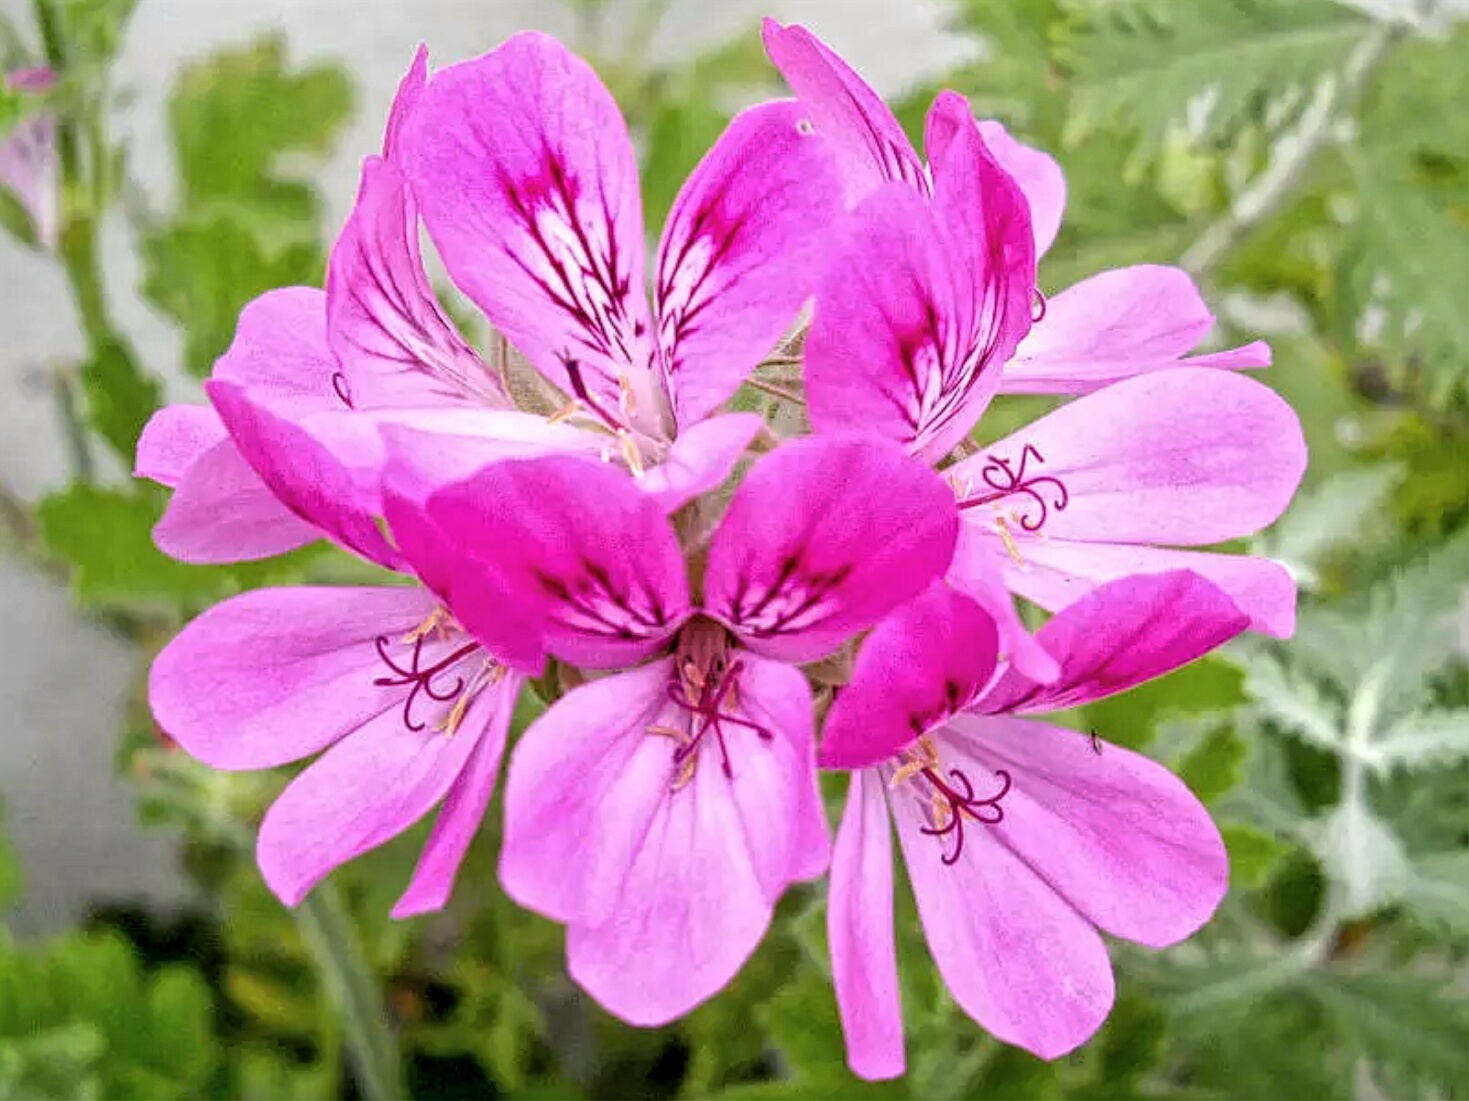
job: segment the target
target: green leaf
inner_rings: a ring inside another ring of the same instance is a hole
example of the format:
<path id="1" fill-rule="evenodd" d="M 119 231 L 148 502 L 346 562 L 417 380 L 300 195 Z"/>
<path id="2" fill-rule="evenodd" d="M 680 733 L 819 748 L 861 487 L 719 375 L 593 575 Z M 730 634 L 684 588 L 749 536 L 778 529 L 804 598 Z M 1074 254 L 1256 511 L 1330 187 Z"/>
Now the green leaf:
<path id="1" fill-rule="evenodd" d="M 1349 798 L 1327 815 L 1309 825 L 1307 836 L 1331 879 L 1342 889 L 1342 912 L 1345 917 L 1352 918 L 1368 915 L 1398 900 L 1408 889 L 1411 879 L 1410 865 L 1400 839 L 1361 799 Z"/>
<path id="2" fill-rule="evenodd" d="M 1462 849 L 1415 858 L 1404 900 L 1417 916 L 1460 937 L 1469 936 L 1469 850 Z"/>
<path id="3" fill-rule="evenodd" d="M 1258 888 L 1266 883 L 1289 848 L 1272 834 L 1245 824 L 1225 822 L 1220 824 L 1220 830 L 1229 856 L 1231 884 L 1248 889 Z"/>
<path id="4" fill-rule="evenodd" d="M 53 6 L 58 11 L 68 65 L 76 65 L 95 71 L 100 70 L 116 55 L 138 0 L 53 0 Z"/>
<path id="5" fill-rule="evenodd" d="M 91 425 L 114 450 L 129 468 L 133 463 L 138 439 L 147 420 L 162 401 L 162 389 L 157 380 L 144 373 L 125 344 L 110 341 L 93 350 L 92 356 L 81 368 L 81 384 Z"/>
<path id="6" fill-rule="evenodd" d="M 641 177 L 647 225 L 658 226 L 664 221 L 683 182 L 723 131 L 729 120 L 729 115 L 701 98 L 665 103 L 654 117 L 648 130 Z"/>
<path id="7" fill-rule="evenodd" d="M 1252 699 L 1281 729 L 1314 745 L 1336 752 L 1340 752 L 1344 739 L 1342 726 L 1343 718 L 1340 708 L 1328 701 L 1309 678 L 1291 669 L 1273 655 L 1251 651 L 1246 660 L 1245 690 Z"/>
<path id="8" fill-rule="evenodd" d="M 175 966 L 164 969 L 152 978 L 147 997 L 148 1022 L 148 1060 L 176 1082 L 200 1082 L 211 1073 L 216 1057 L 211 1021 L 214 1009 L 210 991 L 197 972 L 187 968 Z"/>
<path id="9" fill-rule="evenodd" d="M 1189 750 L 1177 767 L 1178 775 L 1203 802 L 1209 803 L 1228 792 L 1239 783 L 1248 749 L 1247 745 L 1232 728 L 1220 727 L 1208 733 Z"/>
<path id="10" fill-rule="evenodd" d="M 1433 711 L 1404 717 L 1357 751 L 1356 755 L 1366 766 L 1378 773 L 1386 773 L 1398 768 L 1425 768 L 1469 758 L 1469 708 L 1450 711 Z"/>

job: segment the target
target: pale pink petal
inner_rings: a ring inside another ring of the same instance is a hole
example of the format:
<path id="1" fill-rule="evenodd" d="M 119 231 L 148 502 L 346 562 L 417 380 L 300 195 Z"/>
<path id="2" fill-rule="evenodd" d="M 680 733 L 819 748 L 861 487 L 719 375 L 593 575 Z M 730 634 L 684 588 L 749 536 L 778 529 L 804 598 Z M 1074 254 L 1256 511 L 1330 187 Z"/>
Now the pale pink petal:
<path id="1" fill-rule="evenodd" d="M 971 703 L 995 673 L 998 637 L 993 619 L 975 602 L 939 580 L 911 603 L 888 615 L 865 639 L 858 653 L 851 682 L 839 691 L 824 725 L 819 762 L 826 768 L 861 769 L 885 761 Z"/>
<path id="2" fill-rule="evenodd" d="M 683 186 L 670 212 L 659 250 L 654 301 L 663 363 L 678 425 L 694 424 L 721 406 L 792 324 L 802 304 L 811 294 L 824 261 L 827 229 L 840 209 L 840 185 L 828 153 L 796 102 L 768 102 L 739 114 Z"/>
<path id="3" fill-rule="evenodd" d="M 419 246 L 418 211 L 400 171 L 389 162 L 370 156 L 364 163 L 357 203 L 330 256 L 327 285 L 327 327 L 330 346 L 341 367 L 335 382 L 343 400 L 356 409 L 470 403 L 507 409 L 510 404 L 501 384 L 467 344 L 439 306 L 425 273 Z"/>
<path id="4" fill-rule="evenodd" d="M 57 143 L 57 120 L 54 112 L 42 110 L 34 113 L 14 127 L 0 141 L 0 186 L 10 191 L 29 215 L 39 246 L 50 251 L 56 250 L 60 244 L 62 185 L 60 158 Z M 17 69 L 5 76 L 4 82 L 10 89 L 43 94 L 55 85 L 55 75 L 50 69 Z"/>
<path id="5" fill-rule="evenodd" d="M 478 741 L 429 727 L 416 731 L 407 729 L 396 711 L 378 716 L 331 747 L 288 785 L 263 816 L 257 840 L 257 860 L 265 882 L 286 906 L 296 906 L 325 875 L 347 861 L 399 835 L 429 813 L 447 795 Z"/>
<path id="6" fill-rule="evenodd" d="M 1294 581 L 1284 566 L 1270 560 L 1242 555 L 1169 549 L 1125 544 L 1081 543 L 1056 540 L 1016 539 L 1024 564 L 1016 565 L 997 539 L 992 537 L 976 541 L 990 544 L 993 558 L 1003 571 L 1008 585 L 1014 592 L 1048 610 L 1057 611 L 1073 603 L 1100 584 L 1132 574 L 1153 574 L 1184 569 L 1197 573 L 1219 587 L 1250 620 L 1252 629 L 1284 639 L 1294 632 L 1297 589 Z"/>
<path id="7" fill-rule="evenodd" d="M 638 491 L 630 477 L 607 466 L 580 458 L 552 456 L 494 463 L 468 479 L 432 493 L 423 502 L 390 486 L 385 513 L 406 559 L 437 587 L 460 621 L 492 651 L 527 673 L 537 673 L 546 653 L 583 667 L 613 668 L 639 662 L 662 647 L 690 611 L 687 575 L 677 538 L 657 500 Z"/>
<path id="8" fill-rule="evenodd" d="M 1291 500 L 1306 465 L 1306 449 L 1298 419 L 1289 405 L 1267 386 L 1228 372 L 1183 368 L 1132 378 L 1071 402 L 951 469 L 950 474 L 965 490 L 965 519 L 991 523 L 995 516 L 1007 519 L 1013 530 L 1059 541 L 1201 545 L 1253 534 L 1277 518 Z"/>
<path id="9" fill-rule="evenodd" d="M 856 1075 L 869 1081 L 899 1077 L 905 1072 L 904 1038 L 894 933 L 891 829 L 881 776 L 874 772 L 853 771 L 833 855 L 828 898 L 828 931 L 834 987 L 845 1038 L 848 1064 Z"/>
<path id="10" fill-rule="evenodd" d="M 987 533 L 971 523 L 961 523 L 954 558 L 944 578 L 948 583 L 980 605 L 994 620 L 999 633 L 1000 647 L 999 657 L 1035 682 L 1048 683 L 1055 680 L 1060 670 L 1057 660 L 1037 642 L 1020 618 L 1006 583 L 1001 564 L 996 560 L 993 532 Z"/>
<path id="11" fill-rule="evenodd" d="M 133 474 L 171 488 L 176 486 L 184 477 L 189 467 L 215 445 L 227 438 L 227 432 L 214 409 L 207 405 L 171 404 L 156 411 L 145 425 L 138 442 Z"/>
<path id="12" fill-rule="evenodd" d="M 941 976 L 961 1009 L 996 1037 L 1047 1059 L 1056 1059 L 1086 1042 L 1102 1024 L 1113 1003 L 1114 985 L 1107 949 L 1092 925 L 994 834 L 995 827 L 964 817 L 964 845 L 954 863 L 944 862 L 956 850 L 953 836 L 927 836 L 932 812 L 923 777 L 916 777 L 891 792 L 890 801 L 926 940 Z M 982 769 L 968 778 L 980 795 L 997 779 Z M 947 770 L 953 761 L 945 761 L 938 767 Z"/>
<path id="13" fill-rule="evenodd" d="M 273 410 L 270 406 L 255 399 L 256 393 L 228 382 L 214 380 L 206 383 L 206 391 L 246 462 L 285 506 L 335 541 L 378 564 L 395 569 L 401 560 L 379 529 L 360 490 L 353 470 L 308 429 Z M 351 413 L 337 419 L 357 421 Z"/>
<path id="14" fill-rule="evenodd" d="M 158 548 L 175 559 L 192 564 L 215 564 L 257 560 L 282 554 L 323 538 L 323 531 L 284 505 L 243 457 L 234 442 L 227 437 L 212 446 L 188 466 L 151 536 Z"/>
<path id="15" fill-rule="evenodd" d="M 159 726 L 191 755 L 217 769 L 238 770 L 268 768 L 313 754 L 382 713 L 399 714 L 406 689 L 374 683 L 386 671 L 377 648 L 377 639 L 396 640 L 426 618 L 434 602 L 421 588 L 307 588 L 257 589 L 214 606 L 186 626 L 155 659 L 149 675 L 149 702 Z"/>
<path id="16" fill-rule="evenodd" d="M 408 71 L 400 82 L 390 112 L 384 135 L 383 156 L 389 159 L 396 158 L 403 129 L 421 101 L 428 78 L 428 50 L 426 44 L 420 44 Z"/>
<path id="17" fill-rule="evenodd" d="M 672 443 L 664 460 L 636 481 L 638 488 L 653 497 L 670 514 L 695 498 L 718 487 L 726 480 L 764 423 L 758 415 L 746 413 L 731 413 L 703 420 L 680 432 Z"/>
<path id="18" fill-rule="evenodd" d="M 1037 642 L 1061 662 L 1061 672 L 1054 684 L 1038 685 L 1018 670 L 1010 669 L 975 707 L 987 713 L 1063 710 L 1119 693 L 1193 662 L 1233 638 L 1249 627 L 1249 619 L 1220 589 L 1193 572 L 1176 572 L 1134 575 L 1107 583 L 1061 610 L 1037 635 Z"/>
<path id="19" fill-rule="evenodd" d="M 391 911 L 391 916 L 399 919 L 440 910 L 448 902 L 462 861 L 479 828 L 491 798 L 522 678 L 510 673 L 471 702 L 454 737 L 475 739 L 474 749 L 446 795 L 437 820 L 414 871 L 412 880 Z"/>
<path id="20" fill-rule="evenodd" d="M 901 181 L 926 193 L 929 179 L 923 165 L 890 109 L 864 80 L 804 26 L 784 26 L 772 19 L 765 19 L 763 34 L 766 52 L 812 118 L 817 129 L 833 149 L 844 182 L 846 206 L 852 207 L 886 182 Z"/>
<path id="21" fill-rule="evenodd" d="M 619 108 L 589 66 L 542 33 L 518 34 L 487 55 L 437 71 L 401 137 L 401 160 L 430 233 L 454 282 L 482 308 L 493 325 L 552 382 L 620 421 L 620 375 L 626 375 L 640 401 L 639 424 L 657 422 L 663 397 L 650 382 L 651 317 L 644 289 L 643 228 L 635 153 Z"/>
<path id="22" fill-rule="evenodd" d="M 1215 321 L 1189 275 L 1180 268 L 1152 265 L 1139 265 L 1093 275 L 1048 300 L 1043 317 L 1037 322 L 1005 368 L 1002 390 L 1011 393 L 1084 394 L 1125 378 L 1178 366 L 1242 369 L 1269 366 L 1269 347 L 1261 341 L 1229 352 L 1184 358 L 1211 330 Z"/>
<path id="23" fill-rule="evenodd" d="M 831 652 L 849 636 L 868 627 L 927 587 L 950 563 L 958 526 L 952 493 L 937 476 L 892 444 L 874 439 L 807 437 L 785 443 L 754 465 L 737 490 L 711 543 L 704 581 L 705 608 L 732 628 L 750 649 L 769 657 L 796 662 L 813 661 Z"/>
<path id="24" fill-rule="evenodd" d="M 249 392 L 251 398 L 295 417 L 322 410 L 347 408 L 335 382 L 340 368 L 327 342 L 327 300 L 324 292 L 316 288 L 290 287 L 269 291 L 246 304 L 240 315 L 234 340 L 215 365 L 212 379 L 230 383 Z"/>
<path id="25" fill-rule="evenodd" d="M 1062 223 L 1067 191 L 1064 173 L 1058 163 L 1048 154 L 1014 139 L 999 121 L 987 120 L 977 123 L 985 145 L 1004 170 L 1014 179 L 1024 194 L 1029 210 L 1037 258 L 1043 256 L 1053 244 Z"/>
<path id="26" fill-rule="evenodd" d="M 1005 847 L 1091 921 L 1109 933 L 1156 949 L 1190 936 L 1211 917 L 1227 891 L 1229 865 L 1222 839 L 1204 807 L 1179 779 L 1149 758 L 1109 744 L 1096 753 L 1090 736 L 1040 723 L 1005 717 L 960 716 L 938 740 L 940 752 L 972 767 L 1004 768 L 1013 778 L 1013 786 L 1003 802 L 1004 819 L 994 826 L 971 826 Z"/>

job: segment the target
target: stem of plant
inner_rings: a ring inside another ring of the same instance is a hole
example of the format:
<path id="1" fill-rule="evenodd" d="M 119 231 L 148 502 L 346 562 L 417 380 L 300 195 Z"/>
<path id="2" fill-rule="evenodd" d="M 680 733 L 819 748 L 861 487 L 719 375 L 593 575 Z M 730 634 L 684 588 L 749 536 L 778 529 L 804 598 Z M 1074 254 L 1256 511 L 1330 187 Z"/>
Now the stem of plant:
<path id="1" fill-rule="evenodd" d="M 354 1074 L 362 1096 L 369 1101 L 405 1101 L 410 1097 L 403 1078 L 401 1056 L 387 1011 L 350 914 L 333 884 L 328 881 L 319 885 L 294 912 L 303 936 L 314 956 L 321 979 L 338 1012 Z"/>

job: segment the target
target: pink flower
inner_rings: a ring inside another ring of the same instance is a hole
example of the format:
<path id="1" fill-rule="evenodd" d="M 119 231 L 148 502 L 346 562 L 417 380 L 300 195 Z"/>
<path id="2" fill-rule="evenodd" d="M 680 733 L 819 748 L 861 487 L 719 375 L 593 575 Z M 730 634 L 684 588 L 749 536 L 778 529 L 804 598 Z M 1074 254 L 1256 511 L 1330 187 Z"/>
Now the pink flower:
<path id="1" fill-rule="evenodd" d="M 50 111 L 39 111 L 24 120 L 0 141 L 0 185 L 12 193 L 30 217 L 37 241 L 43 248 L 53 252 L 58 246 L 61 227 L 61 181 L 59 156 L 56 145 L 56 118 Z M 55 85 L 55 75 L 51 70 L 42 68 L 16 69 L 5 76 L 6 88 L 37 94 L 49 91 Z"/>
<path id="2" fill-rule="evenodd" d="M 1143 756 L 1023 716 L 1074 707 L 1123 691 L 1188 663 L 1244 630 L 1249 620 L 1214 586 L 1191 572 L 1181 571 L 1128 578 L 1103 585 L 1050 620 L 1036 640 L 1060 662 L 1057 681 L 1041 686 L 1011 666 L 994 679 L 997 640 L 994 624 L 973 602 L 941 582 L 874 630 L 859 653 L 852 683 L 839 694 L 826 722 L 820 757 L 823 766 L 854 769 L 833 857 L 828 914 L 834 981 L 852 1069 L 863 1078 L 894 1078 L 905 1069 L 893 925 L 890 820 L 895 823 L 929 949 L 949 990 L 966 1013 L 999 1038 L 1046 1058 L 1057 1058 L 1083 1043 L 1104 1021 L 1113 1000 L 1113 978 L 1101 931 L 1151 947 L 1168 946 L 1190 935 L 1211 916 L 1227 888 L 1228 864 L 1221 838 L 1201 805 L 1178 779 Z"/>
<path id="3" fill-rule="evenodd" d="M 652 658 L 648 664 L 589 682 L 570 691 L 527 731 L 514 752 L 507 780 L 502 883 L 517 902 L 566 925 L 570 974 L 611 1012 L 636 1025 L 658 1025 L 686 1013 L 729 981 L 757 945 L 786 886 L 821 874 L 828 859 L 827 830 L 816 785 L 811 692 L 795 664 L 818 660 L 917 594 L 945 569 L 958 525 L 952 498 L 938 478 L 882 441 L 807 439 L 785 444 L 751 468 L 706 547 L 697 549 L 703 599 L 695 599 L 676 533 L 660 509 L 618 472 L 571 457 L 496 463 L 456 486 L 418 491 L 410 468 L 390 473 L 386 512 L 403 552 L 426 573 L 443 577 L 449 607 L 482 642 L 523 672 L 536 673 L 549 655 L 586 669 L 621 668 Z"/>

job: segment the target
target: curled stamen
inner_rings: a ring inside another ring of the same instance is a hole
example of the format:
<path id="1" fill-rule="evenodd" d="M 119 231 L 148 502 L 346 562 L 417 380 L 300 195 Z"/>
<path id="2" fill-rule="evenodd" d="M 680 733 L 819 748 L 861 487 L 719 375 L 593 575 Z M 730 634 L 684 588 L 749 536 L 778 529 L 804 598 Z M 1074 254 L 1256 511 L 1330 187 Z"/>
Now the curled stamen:
<path id="1" fill-rule="evenodd" d="M 1047 308 L 1047 300 L 1043 292 L 1039 288 L 1035 288 L 1032 304 L 1031 319 L 1033 324 L 1037 324 L 1045 319 Z"/>
<path id="2" fill-rule="evenodd" d="M 375 643 L 379 658 L 395 675 L 375 677 L 373 684 L 379 687 L 411 687 L 403 705 L 403 724 L 411 731 L 418 732 L 426 729 L 427 723 L 414 718 L 413 706 L 421 692 L 431 701 L 445 703 L 456 699 L 467 688 L 463 676 L 456 676 L 451 687 L 435 686 L 434 679 L 480 649 L 477 643 L 470 643 L 456 650 L 445 658 L 426 667 L 422 665 L 422 652 L 425 634 L 417 634 L 412 639 L 411 664 L 405 668 L 394 659 L 388 650 L 392 644 L 388 636 L 378 636 Z"/>
<path id="3" fill-rule="evenodd" d="M 331 385 L 336 395 L 348 409 L 356 408 L 351 396 L 350 388 L 347 377 L 342 371 L 334 372 L 331 378 Z"/>
<path id="4" fill-rule="evenodd" d="M 1026 512 L 1017 518 L 1020 528 L 1029 533 L 1039 532 L 1048 519 L 1050 510 L 1063 511 L 1069 505 L 1069 491 L 1059 478 L 1047 475 L 1027 477 L 1027 465 L 1032 461 L 1041 466 L 1046 460 L 1036 447 L 1027 443 L 1022 449 L 1018 469 L 1013 469 L 1009 460 L 989 456 L 979 475 L 992 492 L 960 501 L 959 508 L 963 510 L 993 503 L 1017 495 L 1026 499 Z M 1041 490 L 1042 485 L 1050 487 L 1052 496 L 1049 502 Z"/>
<path id="5" fill-rule="evenodd" d="M 950 769 L 948 774 L 962 791 L 946 782 L 933 767 L 921 770 L 921 775 L 934 790 L 929 811 L 935 825 L 931 827 L 920 827 L 920 833 L 941 838 L 953 834 L 954 848 L 941 856 L 942 862 L 949 867 L 958 862 L 964 846 L 964 814 L 983 824 L 992 825 L 1000 823 L 1005 817 L 1001 802 L 1012 786 L 1010 774 L 1001 768 L 994 771 L 1001 784 L 999 791 L 983 799 L 976 799 L 972 783 L 964 772 L 958 768 Z"/>
<path id="6" fill-rule="evenodd" d="M 680 679 L 667 685 L 668 698 L 698 722 L 686 736 L 667 727 L 649 727 L 647 732 L 672 736 L 680 743 L 674 754 L 674 763 L 680 766 L 671 790 L 678 791 L 691 780 L 697 760 L 696 753 L 705 736 L 712 731 L 720 749 L 722 770 L 726 777 L 734 778 L 723 724 L 728 723 L 751 730 L 763 741 L 773 741 L 773 734 L 760 724 L 732 715 L 728 709 L 734 707 L 735 683 L 743 668 L 742 662 L 735 662 L 718 680 L 709 678 L 695 662 L 685 662 Z"/>

